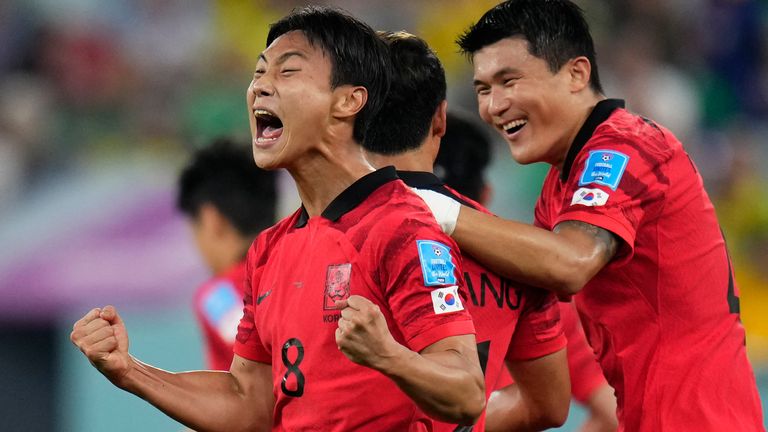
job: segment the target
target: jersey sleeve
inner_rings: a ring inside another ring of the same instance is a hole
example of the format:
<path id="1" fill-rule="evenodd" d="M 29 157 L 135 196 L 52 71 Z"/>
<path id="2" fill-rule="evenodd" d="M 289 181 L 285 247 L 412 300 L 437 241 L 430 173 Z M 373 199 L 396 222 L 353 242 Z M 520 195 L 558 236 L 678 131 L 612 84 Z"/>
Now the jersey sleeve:
<path id="1" fill-rule="evenodd" d="M 623 241 L 618 262 L 625 263 L 633 256 L 636 232 L 641 221 L 645 218 L 647 209 L 654 208 L 653 204 L 663 199 L 668 181 L 664 175 L 663 166 L 670 156 L 658 151 L 653 151 L 649 145 L 647 149 L 639 143 L 632 142 L 619 133 L 603 134 L 593 137 L 573 162 L 573 171 L 565 186 L 561 212 L 551 224 L 555 226 L 564 221 L 573 220 L 580 221 L 603 228 L 613 233 Z"/>
<path id="2" fill-rule="evenodd" d="M 379 273 L 384 299 L 388 304 L 394 320 L 410 349 L 418 352 L 441 339 L 452 336 L 475 333 L 473 322 L 465 306 L 467 300 L 458 249 L 452 239 L 440 231 L 434 220 L 407 219 L 403 221 L 397 230 L 386 237 L 380 260 L 373 265 L 384 266 Z M 431 215 L 425 213 L 425 218 Z"/>
<path id="3" fill-rule="evenodd" d="M 560 312 L 557 299 L 553 293 L 538 289 L 530 288 L 525 292 L 528 297 L 514 334 L 506 357 L 508 361 L 530 360 L 554 353 L 566 347 L 567 341 L 564 334 L 561 322 Z"/>
<path id="4" fill-rule="evenodd" d="M 567 339 L 567 352 L 569 372 L 571 377 L 572 394 L 576 400 L 582 403 L 586 403 L 594 391 L 607 383 L 591 347 L 588 343 L 573 303 L 569 302 L 560 302 L 560 309 L 564 331 Z"/>
<path id="5" fill-rule="evenodd" d="M 246 266 L 245 282 L 243 300 L 244 305 L 243 310 L 243 314 L 237 329 L 237 334 L 234 346 L 234 353 L 242 357 L 258 362 L 271 364 L 271 355 L 261 342 L 255 323 L 255 309 L 256 305 L 253 300 L 258 288 L 266 256 L 261 256 L 260 250 L 265 250 L 258 247 L 259 242 L 258 239 L 249 249 Z"/>

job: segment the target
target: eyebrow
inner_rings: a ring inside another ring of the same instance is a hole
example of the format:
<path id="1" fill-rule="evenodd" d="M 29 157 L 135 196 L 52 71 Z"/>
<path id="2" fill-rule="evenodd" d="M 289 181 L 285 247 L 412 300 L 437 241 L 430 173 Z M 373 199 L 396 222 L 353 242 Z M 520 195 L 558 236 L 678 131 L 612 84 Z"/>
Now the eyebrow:
<path id="1" fill-rule="evenodd" d="M 291 50 L 293 51 L 288 51 L 282 54 L 275 60 L 275 64 L 282 64 L 290 58 L 296 56 L 307 60 L 308 58 L 306 54 L 300 51 L 296 50 Z M 263 60 L 264 62 L 269 63 L 269 62 L 263 52 L 259 56 L 259 60 Z"/>
<path id="2" fill-rule="evenodd" d="M 499 80 L 498 79 L 503 76 L 512 73 L 519 73 L 519 69 L 508 67 L 506 67 L 499 70 L 492 75 L 491 81 Z M 483 81 L 478 79 L 474 79 L 473 84 L 475 86 L 483 84 L 487 84 Z"/>

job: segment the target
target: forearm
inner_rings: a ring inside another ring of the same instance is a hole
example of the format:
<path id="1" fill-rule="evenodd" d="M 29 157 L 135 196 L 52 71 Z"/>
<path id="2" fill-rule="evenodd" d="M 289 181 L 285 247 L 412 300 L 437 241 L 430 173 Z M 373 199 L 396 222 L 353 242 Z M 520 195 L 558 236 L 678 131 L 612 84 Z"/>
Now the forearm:
<path id="1" fill-rule="evenodd" d="M 266 396 L 267 392 L 256 382 L 246 385 L 230 372 L 214 371 L 199 371 L 172 373 L 151 366 L 134 359 L 135 366 L 117 385 L 152 404 L 170 417 L 197 431 L 239 431 L 268 430 L 271 423 L 271 413 L 274 402 Z M 271 382 L 262 383 L 270 389 Z"/>
<path id="2" fill-rule="evenodd" d="M 456 228 L 452 235 L 461 248 L 462 252 L 471 256 L 495 272 L 513 280 L 553 291 L 560 295 L 569 295 L 578 291 L 601 268 L 596 266 L 594 252 L 590 244 L 530 225 L 485 214 L 462 205 Z"/>
<path id="3" fill-rule="evenodd" d="M 486 409 L 486 432 L 503 431 L 534 431 L 541 430 L 530 408 L 530 403 L 524 399 L 517 384 L 513 384 L 502 389 L 493 392 L 490 397 Z"/>
<path id="4" fill-rule="evenodd" d="M 451 423 L 464 424 L 472 424 L 481 413 L 485 403 L 485 392 L 482 371 L 475 364 L 466 361 L 462 354 L 450 351 L 418 354 L 402 346 L 400 350 L 381 371 L 395 382 L 421 409 L 434 418 Z"/>

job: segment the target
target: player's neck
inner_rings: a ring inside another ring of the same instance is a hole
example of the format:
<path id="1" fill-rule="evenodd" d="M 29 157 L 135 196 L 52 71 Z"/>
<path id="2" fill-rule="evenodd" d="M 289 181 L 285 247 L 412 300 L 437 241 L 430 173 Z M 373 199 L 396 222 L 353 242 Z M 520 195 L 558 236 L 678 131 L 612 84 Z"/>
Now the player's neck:
<path id="1" fill-rule="evenodd" d="M 570 123 L 574 126 L 568 130 L 564 137 L 562 145 L 557 146 L 563 150 L 558 152 L 558 159 L 551 163 L 558 171 L 562 171 L 563 166 L 568 153 L 577 135 L 591 114 L 597 104 L 606 98 L 604 95 L 589 91 L 582 94 L 576 105 L 578 109 L 574 110 L 573 121 Z"/>
<path id="2" fill-rule="evenodd" d="M 431 154 L 427 154 L 423 147 L 419 148 L 395 155 L 384 155 L 372 153 L 366 153 L 366 157 L 374 167 L 381 168 L 387 166 L 394 166 L 398 171 L 404 171 L 432 172 L 433 166 L 433 158 Z"/>
<path id="3" fill-rule="evenodd" d="M 354 141 L 350 139 L 340 143 L 332 144 L 322 143 L 303 157 L 301 161 L 288 169 L 295 182 L 303 205 L 310 217 L 317 216 L 341 193 L 356 181 L 374 170 L 365 158 L 362 147 Z"/>

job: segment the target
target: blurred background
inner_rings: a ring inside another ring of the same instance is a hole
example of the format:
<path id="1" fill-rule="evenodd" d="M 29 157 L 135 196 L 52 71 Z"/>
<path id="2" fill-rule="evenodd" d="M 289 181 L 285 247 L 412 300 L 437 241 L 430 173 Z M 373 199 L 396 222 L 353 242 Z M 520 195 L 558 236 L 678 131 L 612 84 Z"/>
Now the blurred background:
<path id="1" fill-rule="evenodd" d="M 9 431 L 178 431 L 183 429 L 142 401 L 112 387 L 87 362 L 68 340 L 73 322 L 92 307 L 115 303 L 127 322 L 134 356 L 168 370 L 199 369 L 203 364 L 200 335 L 192 311 L 192 292 L 208 276 L 183 220 L 174 209 L 176 178 L 190 151 L 223 134 L 249 139 L 244 96 L 270 23 L 304 2 L 280 0 L 1 0 L 0 5 L 0 389 L 0 430 Z M 729 243 L 741 292 L 742 319 L 748 333 L 748 347 L 765 403 L 768 392 L 768 175 L 768 0 L 581 0 L 596 39 L 599 69 L 608 95 L 627 99 L 628 107 L 667 126 L 683 141 L 702 173 Z M 439 54 L 448 72 L 450 106 L 476 112 L 469 64 L 456 52 L 455 37 L 496 2 L 484 0 L 400 1 L 346 0 L 319 2 L 340 5 L 380 29 L 405 29 L 426 38 Z M 491 209 L 503 216 L 528 221 L 547 166 L 518 166 L 511 159 L 504 144 L 498 141 L 489 177 L 495 191 Z M 281 174 L 280 214 L 285 215 L 299 205 L 291 179 Z M 582 413 L 576 406 L 564 430 L 574 430 Z"/>

